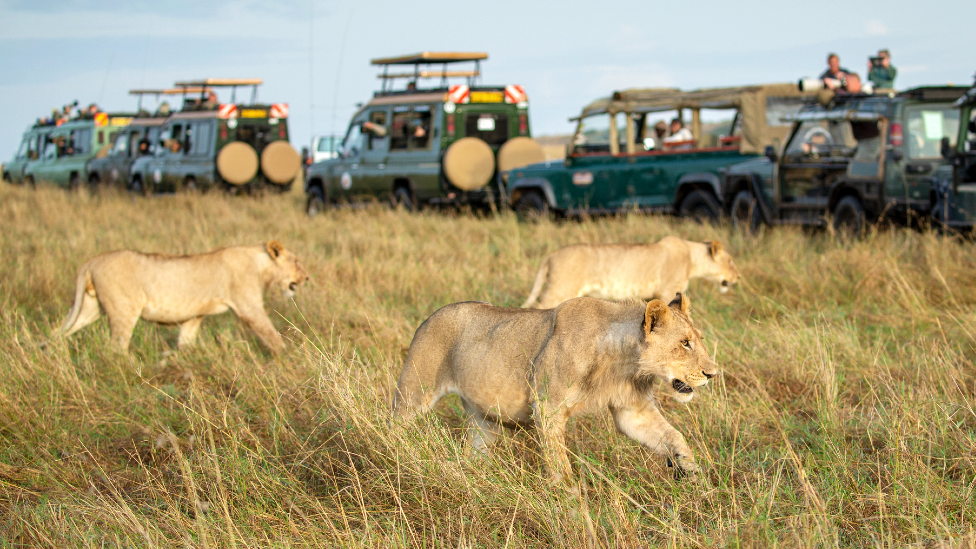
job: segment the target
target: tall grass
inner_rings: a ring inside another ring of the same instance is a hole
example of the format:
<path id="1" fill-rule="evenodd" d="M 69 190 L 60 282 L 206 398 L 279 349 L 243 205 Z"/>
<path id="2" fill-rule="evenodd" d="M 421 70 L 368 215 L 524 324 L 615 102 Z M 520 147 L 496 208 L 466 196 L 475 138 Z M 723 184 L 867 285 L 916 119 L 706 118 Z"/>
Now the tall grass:
<path id="1" fill-rule="evenodd" d="M 93 198 L 4 186 L 0 199 L 0 546 L 252 546 L 607 547 L 661 546 L 866 547 L 976 543 L 976 370 L 974 366 L 976 252 L 972 243 L 903 229 L 874 233 L 855 243 L 842 243 L 826 234 L 779 228 L 748 238 L 724 229 L 636 215 L 579 222 L 518 224 L 513 217 L 406 213 L 377 207 L 304 217 L 301 195 L 231 198 L 216 195 L 137 198 L 109 195 Z M 724 373 L 687 406 L 664 402 L 665 413 L 695 449 L 705 472 L 700 483 L 672 480 L 662 460 L 615 431 L 608 414 L 572 421 L 567 437 L 582 498 L 548 485 L 532 432 L 511 432 L 488 457 L 471 457 L 464 448 L 461 405 L 452 397 L 414 427 L 389 425 L 390 394 L 415 328 L 438 307 L 465 299 L 517 307 L 525 298 L 541 258 L 561 245 L 579 242 L 647 242 L 669 234 L 725 242 L 743 273 L 742 283 L 724 296 L 706 282 L 691 283 L 693 314 Z M 292 302 L 268 295 L 272 318 L 291 342 L 282 357 L 270 356 L 231 314 L 207 318 L 194 349 L 175 353 L 176 328 L 139 323 L 128 355 L 112 352 L 104 319 L 67 340 L 51 336 L 71 305 L 76 268 L 98 252 L 122 248 L 182 254 L 276 237 L 302 258 L 312 278 Z"/>

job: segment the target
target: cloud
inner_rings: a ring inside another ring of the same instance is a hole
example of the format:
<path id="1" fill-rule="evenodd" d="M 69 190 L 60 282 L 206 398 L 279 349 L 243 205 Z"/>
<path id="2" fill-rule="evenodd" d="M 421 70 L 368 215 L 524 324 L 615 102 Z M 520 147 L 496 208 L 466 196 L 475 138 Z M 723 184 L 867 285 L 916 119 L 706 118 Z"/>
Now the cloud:
<path id="1" fill-rule="evenodd" d="M 865 30 L 868 36 L 886 36 L 889 32 L 885 23 L 878 19 L 867 20 L 865 26 Z"/>

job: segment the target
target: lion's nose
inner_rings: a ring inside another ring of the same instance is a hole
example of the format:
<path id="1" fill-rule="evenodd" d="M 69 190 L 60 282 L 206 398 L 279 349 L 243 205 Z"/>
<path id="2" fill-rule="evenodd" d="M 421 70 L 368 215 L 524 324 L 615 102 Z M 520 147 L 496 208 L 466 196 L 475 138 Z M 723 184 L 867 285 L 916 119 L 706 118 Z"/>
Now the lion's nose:
<path id="1" fill-rule="evenodd" d="M 709 379 L 713 378 L 715 374 L 713 373 L 710 374 L 710 373 L 703 371 L 703 375 L 708 379 Z"/>

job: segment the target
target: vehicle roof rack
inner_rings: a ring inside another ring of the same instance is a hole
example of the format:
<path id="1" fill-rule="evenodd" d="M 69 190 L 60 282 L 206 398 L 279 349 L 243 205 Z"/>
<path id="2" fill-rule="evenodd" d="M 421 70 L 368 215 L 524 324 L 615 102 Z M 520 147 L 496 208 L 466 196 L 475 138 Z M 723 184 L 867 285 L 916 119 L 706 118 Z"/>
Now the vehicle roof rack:
<path id="1" fill-rule="evenodd" d="M 371 65 L 383 66 L 383 72 L 377 76 L 383 81 L 380 96 L 392 91 L 393 81 L 399 78 L 408 79 L 415 84 L 420 78 L 439 78 L 441 87 L 447 87 L 447 79 L 452 77 L 467 78 L 468 86 L 474 86 L 476 80 L 480 75 L 480 62 L 488 58 L 488 54 L 484 52 L 423 52 L 393 57 L 371 59 Z M 474 70 L 468 71 L 447 71 L 447 64 L 463 62 L 474 62 Z M 391 65 L 413 65 L 413 72 L 392 73 L 388 72 Z M 419 65 L 433 65 L 442 64 L 442 70 L 421 70 Z"/>
<path id="2" fill-rule="evenodd" d="M 231 87 L 231 103 L 236 104 L 236 91 L 237 87 L 252 86 L 251 104 L 256 103 L 258 86 L 263 83 L 263 79 L 257 78 L 206 78 L 197 80 L 178 81 L 174 83 L 174 86 L 187 89 L 199 89 L 201 94 L 201 103 L 205 97 L 204 94 L 212 88 L 219 87 Z"/>

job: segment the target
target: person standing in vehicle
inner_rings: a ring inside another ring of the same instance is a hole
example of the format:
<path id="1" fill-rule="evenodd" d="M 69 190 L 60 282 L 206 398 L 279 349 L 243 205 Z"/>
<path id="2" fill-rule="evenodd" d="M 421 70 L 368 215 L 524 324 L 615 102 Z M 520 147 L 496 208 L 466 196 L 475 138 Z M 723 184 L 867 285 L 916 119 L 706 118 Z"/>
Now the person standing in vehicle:
<path id="1" fill-rule="evenodd" d="M 685 127 L 679 118 L 676 118 L 671 121 L 671 135 L 663 140 L 667 148 L 676 149 L 689 149 L 693 148 L 693 143 L 694 137 L 691 131 Z"/>
<path id="2" fill-rule="evenodd" d="M 851 72 L 840 66 L 839 56 L 835 53 L 830 53 L 827 58 L 828 68 L 818 77 L 823 81 L 826 88 L 833 90 L 844 87 L 847 73 Z"/>
<path id="3" fill-rule="evenodd" d="M 878 51 L 877 57 L 869 58 L 868 80 L 872 83 L 875 89 L 893 89 L 895 80 L 897 73 L 897 69 L 891 65 L 890 53 L 886 48 Z"/>

